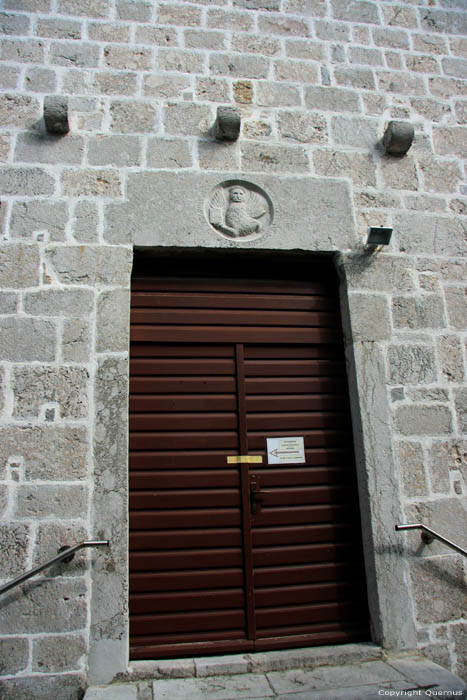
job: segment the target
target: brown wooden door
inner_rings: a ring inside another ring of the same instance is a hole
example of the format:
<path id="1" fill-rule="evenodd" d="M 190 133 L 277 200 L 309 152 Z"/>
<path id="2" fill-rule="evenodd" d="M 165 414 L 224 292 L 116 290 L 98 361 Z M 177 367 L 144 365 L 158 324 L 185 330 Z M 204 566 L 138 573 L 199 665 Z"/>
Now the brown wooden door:
<path id="1" fill-rule="evenodd" d="M 205 280 L 137 278 L 133 283 L 130 410 L 130 634 L 132 659 L 170 657 L 336 643 L 369 639 L 367 608 L 347 388 L 337 300 L 333 284 L 248 280 Z M 304 438 L 306 463 L 268 464 L 266 438 L 297 435 Z M 228 463 L 228 456 L 261 456 L 261 463 Z"/>

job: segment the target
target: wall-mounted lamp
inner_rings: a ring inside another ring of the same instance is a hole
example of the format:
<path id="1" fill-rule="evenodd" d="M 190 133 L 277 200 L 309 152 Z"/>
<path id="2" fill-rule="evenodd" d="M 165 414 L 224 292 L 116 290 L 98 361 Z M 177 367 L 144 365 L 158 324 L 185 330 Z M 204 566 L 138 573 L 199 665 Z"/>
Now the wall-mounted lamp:
<path id="1" fill-rule="evenodd" d="M 389 227 L 369 227 L 368 232 L 366 244 L 367 247 L 372 249 L 378 246 L 387 245 L 389 244 L 392 236 L 393 229 Z"/>

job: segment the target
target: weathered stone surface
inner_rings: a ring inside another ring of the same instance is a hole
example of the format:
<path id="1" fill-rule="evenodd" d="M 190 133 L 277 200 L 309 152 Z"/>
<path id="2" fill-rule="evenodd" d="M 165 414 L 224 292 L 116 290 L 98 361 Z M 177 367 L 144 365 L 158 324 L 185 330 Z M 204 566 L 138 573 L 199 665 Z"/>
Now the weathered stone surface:
<path id="1" fill-rule="evenodd" d="M 410 190 L 414 191 L 419 189 L 419 184 L 415 162 L 411 156 L 407 156 L 402 159 L 388 158 L 381 161 L 381 168 L 385 186 L 393 189 Z"/>
<path id="2" fill-rule="evenodd" d="M 428 495 L 428 491 L 424 467 L 424 456 L 421 444 L 417 442 L 399 441 L 397 444 L 397 450 L 399 462 L 399 467 L 401 474 L 404 487 L 404 492 L 407 497 L 424 496 Z"/>
<path id="3" fill-rule="evenodd" d="M 42 700 L 50 700 L 52 697 L 55 700 L 81 700 L 86 686 L 86 681 L 84 675 L 76 674 L 63 674 L 56 676 L 44 674 L 40 676 L 20 677 L 8 679 L 0 680 L 0 691 L 2 694 L 2 700 Z"/>
<path id="4" fill-rule="evenodd" d="M 86 645 L 84 637 L 77 635 L 62 635 L 53 637 L 53 636 L 35 640 L 33 646 L 32 669 L 43 673 L 50 673 L 68 671 L 74 671 L 80 667 L 86 650 Z"/>
<path id="5" fill-rule="evenodd" d="M 464 13 L 448 11 L 430 8 L 424 8 L 419 10 L 422 27 L 428 32 L 456 34 L 467 34 L 467 19 Z"/>
<path id="6" fill-rule="evenodd" d="M 11 126 L 26 128 L 31 126 L 40 116 L 40 104 L 38 100 L 32 97 L 28 96 L 7 93 L 0 96 L 0 126 L 4 127 Z M 2 87 L 8 87 L 7 85 Z"/>
<path id="7" fill-rule="evenodd" d="M 48 249 L 47 254 L 55 273 L 62 284 L 73 284 L 119 286 L 128 286 L 130 279 L 132 256 L 131 250 L 127 248 L 110 246 L 61 246 Z M 65 315 L 74 316 L 83 316 L 71 307 Z M 79 291 L 88 295 L 88 290 L 68 290 L 74 293 Z M 83 300 L 89 298 L 85 296 Z"/>
<path id="8" fill-rule="evenodd" d="M 41 319 L 9 316 L 0 319 L 0 355 L 5 360 L 14 362 L 37 361 L 51 361 L 55 360 L 56 332 L 56 327 L 54 322 Z"/>
<path id="9" fill-rule="evenodd" d="M 29 531 L 29 526 L 25 524 L 12 522 L 8 524 L 0 524 L 0 570 L 3 577 L 10 579 L 22 573 L 27 569 L 28 555 Z M 2 664 L 0 655 L 0 666 Z"/>
<path id="10" fill-rule="evenodd" d="M 98 298 L 97 305 L 97 335 L 96 348 L 97 352 L 124 352 L 128 350 L 129 338 L 129 329 L 130 295 L 129 290 L 123 289 L 116 289 L 111 291 L 101 293 Z"/>
<path id="11" fill-rule="evenodd" d="M 445 326 L 443 307 L 442 299 L 437 295 L 431 294 L 420 298 L 408 297 L 394 297 L 392 301 L 392 311 L 393 321 L 396 328 L 409 328 L 413 329 L 428 328 L 441 328 Z"/>
<path id="12" fill-rule="evenodd" d="M 201 175 L 165 172 L 133 174 L 128 175 L 127 200 L 122 206 L 108 206 L 106 239 L 111 240 L 125 234 L 137 245 L 183 245 L 232 246 L 232 241 L 227 241 L 213 232 L 206 220 L 202 210 L 203 200 L 219 182 L 219 175 L 206 173 Z M 328 178 L 320 179 L 255 175 L 252 181 L 263 188 L 271 198 L 275 209 L 274 220 L 263 238 L 254 241 L 255 245 L 277 248 L 303 248 L 318 250 L 336 250 L 350 245 L 354 235 L 347 184 Z M 224 172 L 222 180 L 238 179 L 238 173 Z M 268 152 L 258 145 L 255 153 Z M 303 208 L 297 206 L 297 202 L 307 203 Z"/>
<path id="13" fill-rule="evenodd" d="M 141 102 L 114 101 L 110 107 L 110 111 L 112 122 L 111 126 L 112 131 L 124 133 L 139 133 L 154 132 L 156 125 L 156 110 L 153 105 Z"/>
<path id="14" fill-rule="evenodd" d="M 225 655 L 222 660 L 218 659 L 213 660 L 209 658 L 199 658 L 195 659 L 195 673 L 196 677 L 206 677 L 216 675 L 227 675 L 244 674 L 248 672 L 249 668 L 249 662 L 245 656 L 237 655 Z"/>
<path id="15" fill-rule="evenodd" d="M 33 200 L 24 202 L 18 201 L 14 203 L 13 208 L 10 225 L 10 234 L 12 238 L 32 238 L 34 235 L 43 233 L 47 235 L 51 241 L 63 241 L 65 238 L 65 228 L 68 218 L 68 209 L 66 203 L 57 202 L 36 201 Z M 31 283 L 25 286 L 33 286 Z"/>
<path id="16" fill-rule="evenodd" d="M 198 156 L 199 164 L 202 169 L 213 170 L 222 170 L 222 171 L 239 169 L 239 151 L 228 142 L 200 141 L 198 145 Z"/>
<path id="17" fill-rule="evenodd" d="M 387 300 L 381 296 L 364 293 L 351 292 L 348 297 L 352 335 L 352 342 L 387 340 L 390 336 L 390 320 Z"/>
<path id="18" fill-rule="evenodd" d="M 0 286 L 3 288 L 12 288 L 16 289 L 36 286 L 39 281 L 39 269 L 40 259 L 38 245 L 22 245 L 18 243 L 3 243 L 0 249 Z"/>
<path id="19" fill-rule="evenodd" d="M 433 137 L 435 152 L 441 155 L 454 155 L 463 158 L 467 158 L 467 127 L 463 126 L 454 126 L 452 127 L 435 127 L 433 133 Z"/>
<path id="20" fill-rule="evenodd" d="M 448 161 L 444 159 L 442 162 L 436 159 L 427 159 L 419 161 L 419 166 L 423 174 L 424 188 L 427 191 L 438 193 L 444 192 L 449 193 L 455 192 L 462 176 L 460 172 L 459 163 L 456 161 Z"/>
<path id="21" fill-rule="evenodd" d="M 27 196 L 50 195 L 54 193 L 55 187 L 55 181 L 53 177 L 40 168 L 33 167 L 29 168 L 13 167 L 4 167 L 0 172 L 0 194 L 4 195 L 23 196 Z"/>
<path id="22" fill-rule="evenodd" d="M 449 324 L 451 326 L 460 330 L 465 330 L 467 326 L 467 287 L 446 287 L 445 292 Z"/>
<path id="23" fill-rule="evenodd" d="M 418 404 L 398 406 L 395 411 L 396 427 L 400 434 L 405 435 L 432 435 L 434 436 L 452 432 L 452 414 L 448 407 Z"/>
<path id="24" fill-rule="evenodd" d="M 279 85 L 276 83 L 264 81 L 259 81 L 256 85 L 256 101 L 259 106 L 272 107 L 278 107 L 299 106 L 301 103 L 300 93 L 297 87 L 288 85 Z"/>
<path id="25" fill-rule="evenodd" d="M 187 140 L 174 138 L 170 139 L 162 139 L 158 137 L 149 138 L 146 155 L 148 166 L 158 168 L 171 168 L 175 169 L 184 168 L 188 168 L 192 166 L 192 158 Z"/>
<path id="26" fill-rule="evenodd" d="M 73 197 L 89 196 L 100 197 L 108 197 L 113 198 L 121 196 L 121 180 L 117 171 L 113 170 L 63 170 L 61 177 L 61 185 L 64 194 Z"/>
<path id="27" fill-rule="evenodd" d="M 12 383 L 14 395 L 14 404 L 13 415 L 24 418 L 35 417 L 39 415 L 42 404 L 52 402 L 58 404 L 61 417 L 65 419 L 78 419 L 86 417 L 88 410 L 88 402 L 87 385 L 89 377 L 87 370 L 80 367 L 26 367 L 14 369 Z"/>
<path id="28" fill-rule="evenodd" d="M 335 116 L 331 120 L 331 132 L 335 143 L 341 146 L 349 146 L 366 150 L 374 147 L 378 140 L 378 127 L 376 121 L 372 119 Z"/>
<path id="29" fill-rule="evenodd" d="M 168 103 L 166 108 L 164 121 L 165 129 L 168 134 L 190 135 L 202 135 L 207 136 L 210 128 L 214 120 L 210 106 L 185 103 Z"/>
<path id="30" fill-rule="evenodd" d="M 18 298 L 16 292 L 0 292 L 0 314 L 12 314 L 16 312 L 17 308 L 17 300 Z"/>
<path id="31" fill-rule="evenodd" d="M 0 428 L 0 462 L 6 463 L 11 456 L 19 456 L 23 458 L 25 480 L 46 480 L 57 481 L 68 480 L 73 481 L 86 478 L 87 446 L 87 433 L 84 428 L 70 427 L 55 425 L 39 426 L 7 426 Z"/>
<path id="32" fill-rule="evenodd" d="M 467 389 L 458 389 L 454 391 L 455 399 L 455 404 L 458 423 L 460 431 L 467 434 Z"/>
<path id="33" fill-rule="evenodd" d="M 357 92 L 346 89 L 339 88 L 311 86 L 306 88 L 305 93 L 306 106 L 310 109 L 326 110 L 342 112 L 360 112 L 359 100 Z"/>
<path id="34" fill-rule="evenodd" d="M 332 177 L 340 177 L 345 176 L 350 177 L 355 184 L 359 185 L 372 186 L 376 186 L 376 167 L 370 155 L 355 153 L 349 154 L 345 153 L 341 153 L 336 150 L 317 150 L 313 152 L 313 161 L 315 172 L 320 175 Z M 363 265 L 365 268 L 370 266 Z M 357 259 L 355 263 L 357 266 Z"/>
<path id="35" fill-rule="evenodd" d="M 89 538 L 87 530 L 82 525 L 75 523 L 47 521 L 38 524 L 33 551 L 33 566 L 38 565 L 48 560 L 56 555 L 60 548 L 72 546 Z M 71 562 L 60 561 L 47 569 L 47 576 L 51 578 L 58 576 L 81 576 L 85 574 L 88 560 L 88 550 L 85 548 L 78 551 Z M 96 557 L 103 551 L 95 549 Z"/>
<path id="36" fill-rule="evenodd" d="M 430 451 L 430 467 L 431 483 L 433 491 L 439 493 L 449 493 L 451 486 L 451 471 L 459 471 L 461 474 L 467 472 L 467 441 L 458 439 L 450 439 L 452 440 L 433 441 Z"/>
<path id="37" fill-rule="evenodd" d="M 27 638 L 15 637 L 8 638 L 0 638 L 0 674 L 5 675 L 14 674 L 25 669 L 28 663 L 29 653 L 29 644 Z"/>
<path id="38" fill-rule="evenodd" d="M 139 47 L 136 49 L 124 46 L 108 46 L 104 48 L 104 64 L 110 68 L 117 69 L 123 69 L 136 71 L 153 70 L 153 53 L 152 49 Z"/>
<path id="39" fill-rule="evenodd" d="M 86 584 L 83 579 L 65 580 L 46 580 L 37 578 L 25 583 L 19 588 L 10 592 L 3 598 L 4 604 L 2 611 L 2 630 L 5 634 L 28 633 L 53 633 L 66 632 L 83 629 L 87 623 Z"/>
<path id="40" fill-rule="evenodd" d="M 463 569 L 463 563 L 460 556 L 456 557 L 444 557 L 441 564 L 435 559 L 421 559 L 413 558 L 410 564 L 413 591 L 417 617 L 421 623 L 438 623 L 461 618 L 465 611 L 465 577 Z"/>
<path id="41" fill-rule="evenodd" d="M 412 345 L 403 344 L 405 345 L 393 345 L 388 348 L 388 355 L 390 371 L 390 382 L 393 384 L 418 384 L 431 383 L 436 381 L 436 368 L 434 350 L 428 346 Z"/>
<path id="42" fill-rule="evenodd" d="M 93 311 L 94 297 L 92 290 L 74 289 L 48 289 L 37 292 L 29 292 L 25 294 L 24 301 L 24 309 L 27 314 L 49 316 L 86 317 Z"/>
<path id="43" fill-rule="evenodd" d="M 457 659 L 454 668 L 454 672 L 467 683 L 467 627 L 465 622 L 460 622 L 449 625 L 449 633 L 451 638 L 454 642 L 454 649 Z"/>
<path id="44" fill-rule="evenodd" d="M 91 342 L 91 334 L 89 324 L 85 321 L 73 318 L 71 319 L 66 319 L 63 324 L 62 347 L 62 358 L 64 361 L 77 362 L 85 362 L 89 361 Z"/>
<path id="45" fill-rule="evenodd" d="M 229 81 L 223 78 L 202 78 L 196 77 L 196 94 L 200 99 L 209 101 L 225 103 L 230 100 L 230 86 Z M 238 98 L 242 95 L 235 94 L 236 87 L 234 83 L 235 102 L 242 101 Z"/>
<path id="46" fill-rule="evenodd" d="M 111 165 L 119 167 L 129 167 L 139 165 L 141 160 L 141 145 L 140 140 L 137 136 L 125 135 L 126 136 L 114 135 L 110 136 L 102 134 L 89 139 L 88 144 L 88 160 L 89 164 L 98 166 Z"/>
<path id="47" fill-rule="evenodd" d="M 328 141 L 327 126 L 327 122 L 321 115 L 305 112 L 292 111 L 290 112 L 279 112 L 277 118 L 278 127 L 280 134 L 284 139 L 288 139 L 302 143 L 322 143 Z"/>
<path id="48" fill-rule="evenodd" d="M 249 674 L 240 676 L 218 676 L 201 680 L 195 679 L 186 679 L 158 680 L 154 681 L 155 696 L 162 700 L 170 700 L 178 695 L 180 698 L 189 697 L 193 700 L 203 700 L 210 696 L 219 697 L 219 689 L 222 693 L 219 698 L 233 698 L 237 696 L 265 698 L 271 696 L 271 688 L 265 676 L 261 674 Z"/>
<path id="49" fill-rule="evenodd" d="M 87 511 L 87 490 L 84 486 L 66 485 L 36 485 L 32 486 L 26 485 L 17 486 L 17 501 L 15 511 L 16 517 L 48 518 L 53 517 L 66 519 L 75 518 L 85 518 Z"/>
<path id="50" fill-rule="evenodd" d="M 242 168 L 249 172 L 264 172 L 268 173 L 281 172 L 286 172 L 293 173 L 309 171 L 309 162 L 307 153 L 303 148 L 297 147 L 267 144 L 246 143 L 241 146 Z"/>
<path id="51" fill-rule="evenodd" d="M 417 255 L 425 254 L 456 257 L 465 255 L 466 248 L 465 239 L 465 230 L 466 224 L 459 218 L 443 216 L 430 216 L 412 212 L 403 212 L 394 216 L 394 228 L 401 232 L 398 243 L 400 251 Z"/>
<path id="52" fill-rule="evenodd" d="M 367 255 L 354 256 L 350 255 L 342 259 L 345 269 L 346 278 L 349 289 L 354 290 L 372 290 L 382 292 L 392 292 L 411 291 L 414 285 L 411 268 L 406 259 L 394 256 L 386 255 L 372 258 L 370 262 Z M 357 158 L 353 155 L 352 159 Z"/>
<path id="53" fill-rule="evenodd" d="M 458 337 L 451 335 L 438 337 L 437 348 L 441 372 L 447 382 L 461 382 L 464 378 L 464 373 L 461 342 Z"/>
<path id="54" fill-rule="evenodd" d="M 72 232 L 75 240 L 82 243 L 97 242 L 98 238 L 98 229 L 99 221 L 97 208 L 95 202 L 83 201 L 78 201 L 75 206 L 74 213 L 71 224 Z M 57 240 L 53 238 L 50 240 Z"/>

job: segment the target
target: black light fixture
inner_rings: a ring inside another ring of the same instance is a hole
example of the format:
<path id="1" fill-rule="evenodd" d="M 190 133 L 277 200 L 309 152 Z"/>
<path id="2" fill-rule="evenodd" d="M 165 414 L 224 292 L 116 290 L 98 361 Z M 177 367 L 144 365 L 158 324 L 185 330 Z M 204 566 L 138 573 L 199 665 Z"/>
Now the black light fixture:
<path id="1" fill-rule="evenodd" d="M 384 245 L 389 245 L 391 238 L 393 229 L 390 227 L 375 227 L 369 226 L 368 231 L 366 245 L 373 247 Z"/>

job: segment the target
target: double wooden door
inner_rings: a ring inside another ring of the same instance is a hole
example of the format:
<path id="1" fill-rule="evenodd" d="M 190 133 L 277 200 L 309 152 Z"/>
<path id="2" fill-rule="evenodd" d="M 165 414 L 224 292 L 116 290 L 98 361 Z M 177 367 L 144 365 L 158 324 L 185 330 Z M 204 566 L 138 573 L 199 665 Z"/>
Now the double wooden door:
<path id="1" fill-rule="evenodd" d="M 130 409 L 130 641 L 132 659 L 175 657 L 369 640 L 367 606 L 347 388 L 337 300 L 333 286 L 319 280 L 312 282 L 136 278 L 133 282 Z M 306 461 L 270 463 L 266 438 L 303 437 Z"/>

